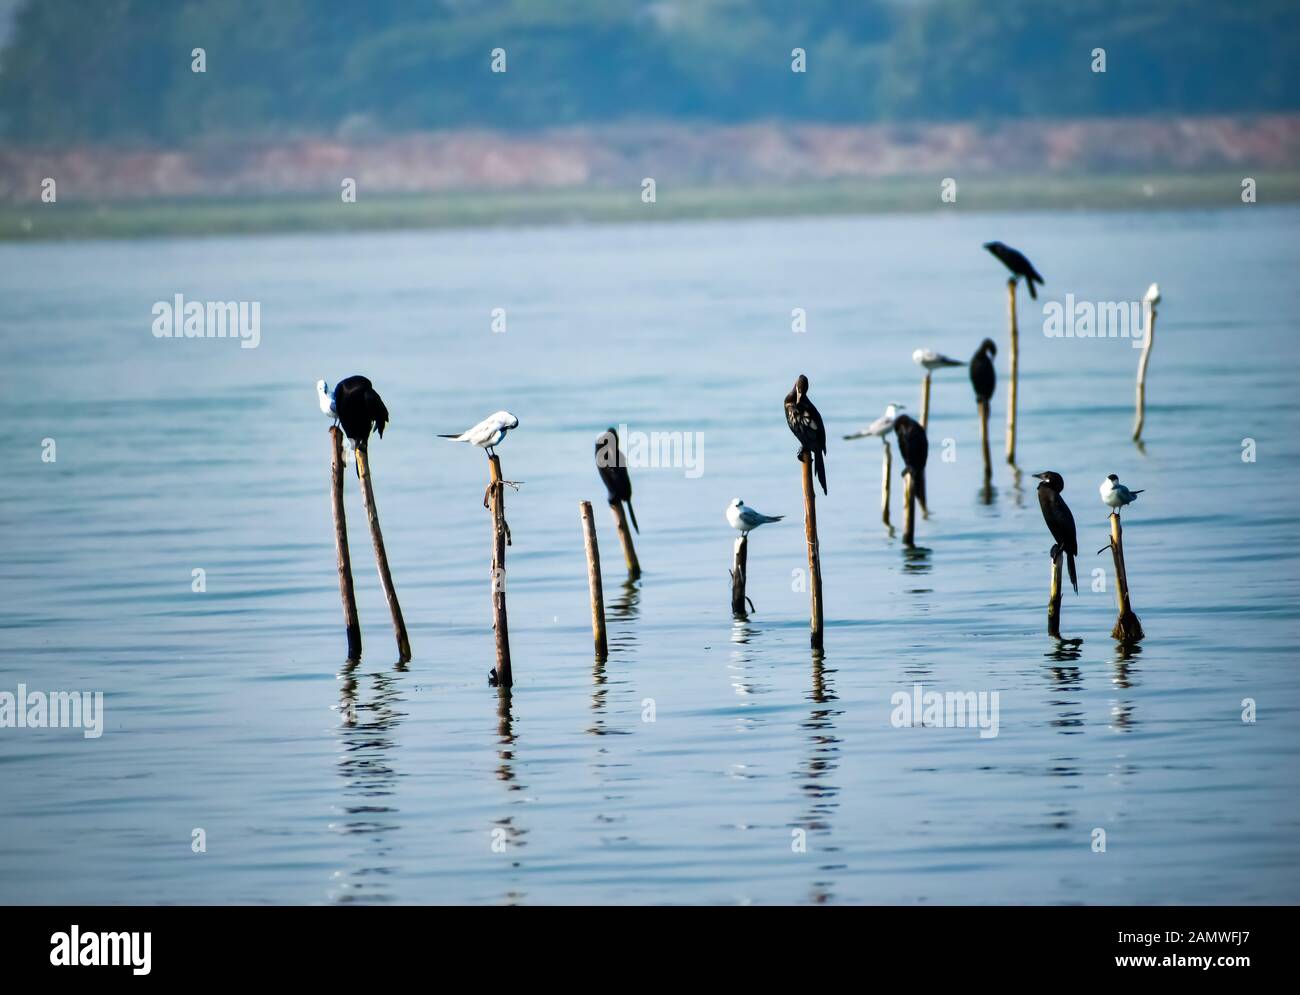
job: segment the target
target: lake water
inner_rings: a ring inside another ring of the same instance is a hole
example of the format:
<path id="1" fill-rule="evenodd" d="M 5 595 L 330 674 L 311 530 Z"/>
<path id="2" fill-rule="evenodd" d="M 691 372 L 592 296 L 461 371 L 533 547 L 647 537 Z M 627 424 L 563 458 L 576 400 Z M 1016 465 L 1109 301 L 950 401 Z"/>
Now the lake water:
<path id="1" fill-rule="evenodd" d="M 1296 902 L 1300 897 L 1299 472 L 1300 211 L 1245 205 L 1219 212 L 950 215 L 0 246 L 4 554 L 0 561 L 0 689 L 103 691 L 104 731 L 0 728 L 0 901 L 96 903 L 967 903 Z M 359 666 L 346 666 L 328 499 L 328 440 L 313 384 L 358 372 L 373 379 L 394 419 L 371 449 L 377 501 L 415 658 L 399 667 L 353 474 L 346 495 L 365 651 Z M 936 373 L 931 412 L 930 507 L 911 555 L 879 523 L 880 445 L 839 440 L 896 400 L 918 408 L 918 344 L 966 359 L 986 334 L 1002 345 L 993 415 L 995 493 L 983 500 L 976 411 L 964 369 Z M 1145 452 L 1129 441 L 1138 352 L 1127 339 L 1048 339 L 1041 310 L 1021 293 L 1020 482 L 1001 458 L 1007 366 L 1004 271 L 979 245 L 993 237 L 1024 248 L 1047 278 L 1043 300 L 1136 301 L 1154 278 L 1164 293 L 1151 364 Z M 701 434 L 704 470 L 633 468 L 643 581 L 629 590 L 592 457 L 593 438 L 607 425 Z M 493 661 L 483 454 L 438 438 L 505 406 L 522 422 L 500 450 L 509 491 L 509 612 L 516 684 L 511 695 L 487 686 Z M 799 472 L 781 401 L 801 371 L 830 429 L 829 496 L 818 500 L 827 619 L 824 660 L 810 654 Z M 1049 540 L 1028 473 L 1057 469 L 1079 525 L 1081 593 L 1065 595 L 1063 630 L 1083 645 L 1058 653 L 1045 635 Z M 153 337 L 151 307 L 175 296 L 261 302 L 261 345 Z M 1107 525 L 1096 487 L 1108 472 L 1147 492 L 1124 514 L 1128 575 L 1147 638 L 1136 653 L 1117 650 Z M 999 692 L 998 736 L 970 728 L 896 728 L 890 696 L 919 684 L 930 691 Z M 787 520 L 754 533 L 748 554 L 753 617 L 734 623 L 729 608 L 730 532 L 722 513 L 732 496 Z M 578 501 L 597 501 L 612 652 L 594 666 Z M 792 332 L 792 309 L 805 308 L 807 332 Z"/>

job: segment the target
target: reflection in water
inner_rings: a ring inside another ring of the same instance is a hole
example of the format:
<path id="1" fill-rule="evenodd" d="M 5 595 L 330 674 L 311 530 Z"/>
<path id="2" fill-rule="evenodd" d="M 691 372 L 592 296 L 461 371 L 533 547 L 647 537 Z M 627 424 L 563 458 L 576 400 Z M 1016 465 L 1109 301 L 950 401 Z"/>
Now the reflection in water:
<path id="1" fill-rule="evenodd" d="M 984 484 L 977 493 L 977 499 L 981 505 L 990 506 L 994 503 L 997 496 L 997 489 L 992 485 L 991 479 L 986 478 Z"/>
<path id="2" fill-rule="evenodd" d="M 1134 658 L 1141 653 L 1140 645 L 1119 643 L 1116 648 L 1116 656 L 1111 660 L 1113 671 L 1112 684 L 1116 689 L 1127 690 L 1135 686 L 1135 681 L 1141 670 L 1133 664 Z M 1111 728 L 1126 732 L 1136 721 L 1134 715 L 1135 701 L 1122 696 L 1113 700 L 1111 704 Z"/>
<path id="3" fill-rule="evenodd" d="M 387 803 L 394 794 L 398 777 L 389 752 L 395 747 L 393 733 L 402 718 L 400 686 L 403 676 L 378 673 L 361 676 L 370 682 L 369 694 L 362 693 L 357 661 L 348 661 L 340 675 L 339 771 L 345 781 L 342 820 L 333 824 L 332 829 L 357 838 L 362 847 L 355 855 L 358 865 L 334 873 L 335 884 L 330 896 L 335 902 L 386 901 L 392 898 L 389 880 L 396 870 L 391 862 L 398 810 Z"/>
<path id="4" fill-rule="evenodd" d="M 522 792 L 525 786 L 517 781 L 515 747 L 517 738 L 513 730 L 514 718 L 512 704 L 512 690 L 507 687 L 497 687 L 497 731 L 499 764 L 496 773 L 497 779 L 505 784 L 509 792 Z M 528 831 L 517 824 L 515 815 L 511 814 L 493 820 L 491 843 L 494 853 L 503 852 L 508 854 L 516 848 L 526 846 L 525 837 Z M 519 891 L 511 890 L 504 893 L 503 900 L 506 904 L 515 904 L 524 896 Z M 521 796 L 513 798 L 513 805 L 523 804 Z M 517 867 L 519 861 L 511 859 L 512 866 Z"/>
<path id="5" fill-rule="evenodd" d="M 771 686 L 758 681 L 752 665 L 756 654 L 750 644 L 763 630 L 758 628 L 747 618 L 738 618 L 733 620 L 730 638 L 733 646 L 728 665 L 731 675 L 731 685 L 736 695 L 743 698 L 766 693 L 771 690 Z M 741 716 L 737 725 L 742 729 L 752 727 L 761 720 L 748 716 Z"/>
<path id="6" fill-rule="evenodd" d="M 840 849 L 826 840 L 818 843 L 812 837 L 829 837 L 831 832 L 831 818 L 839 806 L 838 797 L 841 788 L 831 780 L 837 769 L 841 740 L 835 733 L 835 719 L 843 711 L 832 707 L 837 700 L 830 678 L 836 671 L 825 669 L 823 655 L 815 650 L 812 657 L 812 676 L 810 693 L 805 697 L 813 703 L 808 719 L 800 725 L 806 733 L 808 755 L 801 767 L 794 772 L 809 808 L 794 824 L 807 832 L 808 853 L 837 853 Z M 810 902 L 823 903 L 833 898 L 833 883 L 827 875 L 844 867 L 842 863 L 828 864 L 818 864 L 819 878 L 811 883 Z"/>
<path id="7" fill-rule="evenodd" d="M 903 568 L 905 574 L 928 574 L 931 570 L 931 548 L 905 545 L 902 550 L 903 558 Z"/>
<path id="8" fill-rule="evenodd" d="M 1011 467 L 1013 475 L 1013 496 L 1014 502 L 1017 508 L 1023 507 L 1024 490 L 1022 484 L 1022 479 L 1023 475 L 1021 470 L 1016 464 L 1012 463 Z"/>
<path id="9" fill-rule="evenodd" d="M 1046 658 L 1056 662 L 1071 662 L 1079 660 L 1082 654 L 1081 646 L 1083 642 L 1083 638 L 1064 638 L 1058 637 L 1053 640 L 1053 650 L 1045 654 Z"/>

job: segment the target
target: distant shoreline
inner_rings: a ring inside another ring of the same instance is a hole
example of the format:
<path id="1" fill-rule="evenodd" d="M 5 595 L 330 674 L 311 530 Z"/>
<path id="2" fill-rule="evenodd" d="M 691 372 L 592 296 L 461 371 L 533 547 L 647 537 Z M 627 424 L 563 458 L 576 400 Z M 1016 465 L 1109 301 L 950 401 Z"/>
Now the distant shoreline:
<path id="1" fill-rule="evenodd" d="M 313 232 L 377 231 L 752 218 L 954 211 L 967 212 L 1033 210 L 1163 210 L 1243 206 L 1242 179 L 1249 174 L 1256 182 L 1256 206 L 1300 203 L 1300 171 L 1244 173 L 1013 176 L 957 178 L 956 202 L 941 201 L 941 177 L 903 177 L 787 183 L 657 186 L 655 203 L 642 203 L 640 184 L 627 188 L 589 187 L 404 194 L 360 194 L 355 203 L 343 203 L 338 195 L 55 203 L 0 206 L 0 242 Z"/>

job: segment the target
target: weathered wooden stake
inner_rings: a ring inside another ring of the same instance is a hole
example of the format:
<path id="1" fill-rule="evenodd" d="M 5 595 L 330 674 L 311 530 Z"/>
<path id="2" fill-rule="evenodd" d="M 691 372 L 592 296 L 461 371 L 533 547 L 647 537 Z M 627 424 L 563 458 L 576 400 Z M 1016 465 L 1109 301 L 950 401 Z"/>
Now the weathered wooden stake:
<path id="1" fill-rule="evenodd" d="M 989 439 L 989 400 L 984 400 L 977 401 L 980 426 L 985 483 L 991 480 L 992 472 Z"/>
<path id="2" fill-rule="evenodd" d="M 356 448 L 357 473 L 362 493 L 363 502 L 367 515 L 381 585 L 391 613 L 400 662 L 406 662 L 412 659 L 408 637 L 401 610 L 392 580 L 377 512 L 368 462 L 368 447 L 363 443 Z"/>
<path id="3" fill-rule="evenodd" d="M 892 452 L 890 443 L 884 438 L 882 462 L 882 521 L 887 527 L 890 523 Z"/>
<path id="4" fill-rule="evenodd" d="M 813 480 L 813 455 L 809 452 L 801 459 L 805 514 L 805 526 L 810 578 L 810 614 L 811 648 L 819 651 L 823 649 L 823 617 L 819 546 L 817 532 L 814 485 Z"/>
<path id="5" fill-rule="evenodd" d="M 1059 639 L 1061 637 L 1060 630 L 1060 620 L 1062 589 L 1062 564 L 1064 553 L 1058 548 L 1056 555 L 1051 559 L 1051 573 L 1048 609 L 1048 621 L 1047 626 L 1049 636 Z"/>
<path id="6" fill-rule="evenodd" d="M 332 457 L 331 471 L 332 483 L 332 506 L 335 537 L 337 567 L 348 649 L 348 661 L 360 660 L 362 649 L 360 628 L 351 569 L 343 495 L 344 468 L 343 457 L 343 435 L 338 427 L 330 427 Z"/>
<path id="7" fill-rule="evenodd" d="M 732 585 L 731 604 L 734 617 L 743 617 L 747 616 L 746 593 L 747 567 L 747 533 L 743 533 L 735 540 L 733 566 L 731 572 Z"/>
<path id="8" fill-rule="evenodd" d="M 485 501 L 491 513 L 493 527 L 492 580 L 491 592 L 496 646 L 496 678 L 498 686 L 507 688 L 512 686 L 512 677 L 506 604 L 506 584 L 505 549 L 510 541 L 509 529 L 504 516 L 504 483 L 501 472 L 499 457 L 493 453 L 489 458 L 490 480 Z"/>
<path id="9" fill-rule="evenodd" d="M 1152 344 L 1156 317 L 1156 306 L 1148 300 L 1145 304 L 1146 312 L 1146 335 L 1139 366 L 1136 387 L 1136 411 L 1133 438 L 1135 442 L 1141 441 L 1141 434 L 1144 426 L 1145 404 L 1145 383 Z"/>
<path id="10" fill-rule="evenodd" d="M 583 501 L 580 504 L 580 517 L 582 522 L 587 562 L 592 623 L 596 660 L 605 660 L 608 654 L 600 560 L 591 502 Z"/>
<path id="11" fill-rule="evenodd" d="M 1119 515 L 1113 512 L 1110 516 L 1111 541 L 1110 546 L 1113 556 L 1116 578 L 1116 588 L 1118 617 L 1112 632 L 1112 637 L 1125 643 L 1134 643 L 1144 638 L 1144 632 L 1138 618 L 1131 608 L 1130 595 L 1124 559 L 1122 539 L 1122 528 Z"/>
<path id="12" fill-rule="evenodd" d="M 930 403 L 931 373 L 927 372 L 923 378 L 921 415 L 920 422 L 923 429 L 928 429 L 928 415 Z"/>
<path id="13" fill-rule="evenodd" d="M 912 476 L 909 472 L 904 475 L 905 484 L 904 503 L 904 519 L 902 540 L 905 545 L 914 545 L 914 539 L 915 505 L 916 501 Z"/>
<path id="14" fill-rule="evenodd" d="M 611 511 L 622 548 L 630 580 L 636 580 L 642 575 L 622 501 L 615 500 L 609 502 Z"/>
<path id="15" fill-rule="evenodd" d="M 1015 458 L 1017 421 L 1018 355 L 1018 333 L 1016 303 L 1017 280 L 1011 277 L 1008 281 L 1009 316 L 1010 334 L 1010 350 L 1006 445 L 1007 463 L 1015 464 Z"/>

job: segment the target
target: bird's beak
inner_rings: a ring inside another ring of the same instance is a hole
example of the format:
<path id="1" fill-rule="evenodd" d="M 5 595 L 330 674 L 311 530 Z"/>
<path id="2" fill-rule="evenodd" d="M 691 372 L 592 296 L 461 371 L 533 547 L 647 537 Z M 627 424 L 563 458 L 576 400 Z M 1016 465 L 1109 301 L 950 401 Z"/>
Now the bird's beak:
<path id="1" fill-rule="evenodd" d="M 1046 476 L 1046 472 L 1039 473 L 1033 474 L 1033 478 L 1043 480 Z"/>

